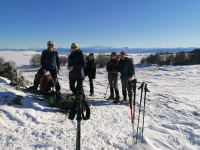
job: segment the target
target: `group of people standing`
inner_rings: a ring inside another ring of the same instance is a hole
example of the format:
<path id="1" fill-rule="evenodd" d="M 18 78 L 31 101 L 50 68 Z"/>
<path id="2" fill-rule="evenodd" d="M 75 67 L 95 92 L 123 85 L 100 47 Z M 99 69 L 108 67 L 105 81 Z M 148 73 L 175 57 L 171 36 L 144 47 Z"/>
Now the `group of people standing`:
<path id="1" fill-rule="evenodd" d="M 89 79 L 90 89 L 90 96 L 94 96 L 94 90 L 93 81 L 96 77 L 96 68 L 95 57 L 93 53 L 90 53 L 88 57 L 86 58 L 80 49 L 78 49 L 78 44 L 72 42 L 71 47 L 71 53 L 68 58 L 69 81 L 70 89 L 73 93 L 75 95 L 77 95 L 82 94 L 83 90 L 83 81 L 87 75 Z M 116 52 L 112 52 L 111 55 L 111 59 L 107 64 L 108 79 L 110 87 L 110 95 L 109 99 L 114 100 L 115 103 L 118 103 L 120 98 L 119 93 L 118 83 L 119 73 L 121 74 L 121 81 L 122 87 L 123 101 L 126 102 L 127 100 L 127 92 L 128 90 L 129 100 L 132 98 L 132 94 L 130 89 L 129 91 L 129 83 L 132 79 L 132 77 L 135 73 L 133 62 L 128 58 L 125 56 L 126 54 L 123 50 L 120 54 L 121 59 L 117 56 Z M 58 52 L 54 50 L 55 43 L 52 41 L 48 41 L 47 44 L 47 50 L 43 50 L 41 58 L 42 66 L 39 70 L 35 76 L 34 83 L 34 85 L 29 88 L 36 89 L 37 89 L 39 85 L 39 81 L 40 77 L 44 75 L 47 71 L 49 71 L 51 75 L 54 82 L 58 85 L 59 85 L 59 83 L 56 75 L 60 73 L 60 68 Z M 115 92 L 115 97 L 114 95 Z"/>
<path id="2" fill-rule="evenodd" d="M 114 101 L 114 103 L 118 103 L 120 98 L 119 93 L 118 83 L 119 73 L 121 74 L 121 78 L 122 90 L 123 98 L 122 102 L 127 102 L 127 90 L 128 92 L 129 100 L 132 100 L 132 93 L 130 89 L 129 91 L 129 81 L 131 81 L 133 76 L 135 73 L 135 71 L 133 63 L 129 58 L 125 56 L 126 54 L 123 50 L 120 54 L 121 59 L 117 56 L 116 52 L 112 52 L 111 55 L 111 60 L 107 63 L 108 81 L 109 79 L 110 89 L 110 95 L 109 99 L 115 100 Z M 114 95 L 114 91 L 115 93 L 115 98 Z"/>

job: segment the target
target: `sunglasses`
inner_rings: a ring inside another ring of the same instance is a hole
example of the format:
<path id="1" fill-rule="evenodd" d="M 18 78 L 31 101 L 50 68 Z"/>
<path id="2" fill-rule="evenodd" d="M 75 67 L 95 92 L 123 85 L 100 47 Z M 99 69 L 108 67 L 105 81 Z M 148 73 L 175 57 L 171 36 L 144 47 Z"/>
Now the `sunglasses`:
<path id="1" fill-rule="evenodd" d="M 51 46 L 55 46 L 53 44 L 49 44 Z"/>
<path id="2" fill-rule="evenodd" d="M 126 55 L 122 53 L 121 55 L 120 53 L 120 56 L 124 56 Z"/>
<path id="3" fill-rule="evenodd" d="M 111 57 L 112 57 L 117 55 L 111 55 Z"/>
<path id="4" fill-rule="evenodd" d="M 74 47 L 70 47 L 73 48 L 78 48 L 76 46 L 72 46 Z"/>

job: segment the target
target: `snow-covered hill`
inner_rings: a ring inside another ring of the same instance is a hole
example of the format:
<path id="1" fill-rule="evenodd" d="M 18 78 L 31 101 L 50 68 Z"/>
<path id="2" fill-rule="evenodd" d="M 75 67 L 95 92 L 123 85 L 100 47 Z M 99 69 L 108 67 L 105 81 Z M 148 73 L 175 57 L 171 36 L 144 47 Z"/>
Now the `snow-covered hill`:
<path id="1" fill-rule="evenodd" d="M 141 56 L 133 55 L 132 56 L 136 65 L 136 77 L 138 81 L 137 86 L 138 88 L 143 81 L 147 82 L 150 93 L 147 93 L 144 130 L 144 139 L 141 141 L 141 131 L 142 117 L 140 120 L 138 143 L 134 146 L 134 150 L 199 150 L 200 148 L 200 82 L 200 65 L 186 66 L 162 66 L 164 67 L 150 66 L 150 67 L 138 65 Z M 26 150 L 38 149 L 43 150 L 51 150 L 55 149 L 68 150 L 74 150 L 76 146 L 76 120 L 73 121 L 69 120 L 67 115 L 55 108 L 48 107 L 48 100 L 41 101 L 33 99 L 30 95 L 24 93 L 16 90 L 10 86 L 7 79 L 0 77 L 0 150 L 11 150 L 15 149 Z M 97 68 L 97 77 L 94 81 L 95 92 L 97 96 L 87 100 L 91 110 L 91 118 L 87 121 L 81 121 L 81 149 L 88 150 L 130 150 L 132 147 L 132 129 L 130 115 L 130 108 L 125 105 L 112 103 L 104 99 L 108 84 L 106 68 Z M 38 69 L 29 66 L 29 58 L 37 52 L 18 51 L 14 52 L 8 51 L 1 51 L 0 56 L 5 58 L 5 60 L 12 60 L 16 62 L 18 68 L 28 80 L 33 81 L 34 76 Z M 62 88 L 62 92 L 70 92 L 69 88 L 68 71 L 66 66 L 62 66 L 60 75 L 58 77 Z M 137 125 L 140 96 L 140 90 L 137 90 L 136 103 L 136 108 L 135 131 Z M 89 94 L 89 83 L 87 77 L 84 82 L 84 89 L 86 94 Z M 12 101 L 17 98 L 21 100 L 21 105 L 12 105 Z M 119 87 L 121 92 L 121 83 L 119 78 Z M 108 91 L 107 96 L 110 96 Z"/>

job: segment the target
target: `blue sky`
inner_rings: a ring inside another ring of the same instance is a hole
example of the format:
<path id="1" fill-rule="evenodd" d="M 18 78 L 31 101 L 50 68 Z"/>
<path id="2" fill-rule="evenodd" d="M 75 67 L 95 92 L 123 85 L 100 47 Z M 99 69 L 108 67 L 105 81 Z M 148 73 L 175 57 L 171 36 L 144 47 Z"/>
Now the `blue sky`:
<path id="1" fill-rule="evenodd" d="M 117 47 L 141 48 L 142 47 L 148 48 L 157 47 L 200 47 L 200 0 L 0 0 L 0 48 L 18 48 L 41 47 L 45 47 L 48 40 L 54 40 L 57 47 L 69 48 L 72 42 L 76 42 L 81 47 L 88 47 L 97 45 Z"/>

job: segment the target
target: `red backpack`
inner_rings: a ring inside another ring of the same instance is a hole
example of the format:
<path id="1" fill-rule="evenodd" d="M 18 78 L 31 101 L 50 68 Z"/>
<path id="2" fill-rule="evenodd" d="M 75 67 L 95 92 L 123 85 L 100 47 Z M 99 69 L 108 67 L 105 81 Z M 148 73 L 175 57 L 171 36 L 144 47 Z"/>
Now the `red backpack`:
<path id="1" fill-rule="evenodd" d="M 51 93 L 52 89 L 55 85 L 51 77 L 49 76 L 41 76 L 40 79 L 40 89 L 41 93 L 46 94 L 44 95 Z"/>

